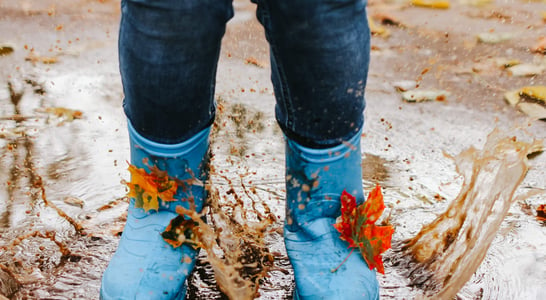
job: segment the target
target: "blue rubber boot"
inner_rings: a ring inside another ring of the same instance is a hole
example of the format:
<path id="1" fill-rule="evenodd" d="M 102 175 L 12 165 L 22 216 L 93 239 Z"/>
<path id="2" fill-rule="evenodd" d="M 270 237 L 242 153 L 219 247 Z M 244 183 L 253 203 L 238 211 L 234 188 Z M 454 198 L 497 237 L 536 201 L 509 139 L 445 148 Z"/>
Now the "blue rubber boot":
<path id="1" fill-rule="evenodd" d="M 141 208 L 136 208 L 134 199 L 130 199 L 127 220 L 118 248 L 103 275 L 100 294 L 100 298 L 104 300 L 117 299 L 184 299 L 186 291 L 186 278 L 191 272 L 195 264 L 196 250 L 186 245 L 175 249 L 170 245 L 166 243 L 161 235 L 171 220 L 178 215 L 175 211 L 178 204 L 189 209 L 189 203 L 188 199 L 193 198 L 197 211 L 201 211 L 205 195 L 204 184 L 193 184 L 189 186 L 179 186 L 174 198 L 180 200 L 169 202 L 160 201 L 159 211 L 151 210 L 146 212 Z M 144 168 L 149 172 L 149 166 L 154 166 L 168 172 L 169 176 L 183 180 L 192 178 L 204 183 L 207 177 L 205 162 L 209 144 L 209 127 L 188 140 L 178 144 L 159 144 L 146 139 L 138 134 L 129 123 L 129 132 L 131 152 L 131 163 L 139 168 Z"/>
<path id="2" fill-rule="evenodd" d="M 351 251 L 348 247 L 348 243 L 340 239 L 340 235 L 333 225 L 341 214 L 340 196 L 344 189 L 357 198 L 357 204 L 364 202 L 362 183 L 360 132 L 350 140 L 336 147 L 325 149 L 313 149 L 304 147 L 290 140 L 287 141 L 286 152 L 286 180 L 287 198 L 284 236 L 287 253 L 294 270 L 296 286 L 293 299 L 379 299 L 379 287 L 375 272 L 370 269 L 358 251 L 351 254 L 346 262 L 337 271 L 332 272 L 348 255 Z"/>

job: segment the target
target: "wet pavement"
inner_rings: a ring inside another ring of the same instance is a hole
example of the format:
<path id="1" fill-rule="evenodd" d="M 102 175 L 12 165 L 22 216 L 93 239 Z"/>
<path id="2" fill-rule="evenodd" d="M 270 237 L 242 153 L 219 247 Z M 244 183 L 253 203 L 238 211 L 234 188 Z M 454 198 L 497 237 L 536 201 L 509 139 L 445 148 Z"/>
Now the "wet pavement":
<path id="1" fill-rule="evenodd" d="M 0 293 L 14 299 L 97 299 L 101 275 L 116 247 L 124 220 L 126 190 L 122 182 L 127 177 L 128 143 L 125 120 L 121 108 L 122 94 L 117 65 L 117 32 L 119 16 L 119 1 L 108 0 L 48 1 L 3 0 L 0 4 L 0 54 L 0 190 Z M 546 139 L 546 121 L 529 121 L 527 116 L 505 102 L 504 92 L 525 86 L 546 84 L 546 73 L 530 76 L 516 76 L 494 64 L 497 59 L 509 59 L 540 66 L 546 64 L 545 55 L 530 51 L 544 32 L 545 21 L 540 16 L 546 5 L 539 1 L 497 1 L 482 7 L 456 1 L 448 11 L 407 6 L 404 1 L 370 1 L 369 14 L 376 23 L 389 31 L 391 35 L 372 37 L 372 58 L 367 89 L 366 123 L 362 142 L 364 183 L 367 191 L 378 181 L 383 187 L 390 222 L 397 227 L 393 241 L 408 239 L 444 210 L 457 195 L 463 180 L 446 154 L 454 156 L 470 146 L 482 147 L 488 135 L 496 126 L 507 131 L 518 126 L 527 128 L 527 139 Z M 217 97 L 220 109 L 213 144 L 215 175 L 212 180 L 221 192 L 232 178 L 251 185 L 279 218 L 266 238 L 272 251 L 280 253 L 276 260 L 277 267 L 286 271 L 273 271 L 261 286 L 260 299 L 290 299 L 293 282 L 279 232 L 284 214 L 284 145 L 273 115 L 274 99 L 269 76 L 268 47 L 254 15 L 255 6 L 248 1 L 239 0 L 234 3 L 237 15 L 229 24 L 223 44 L 217 79 Z M 482 264 L 457 296 L 463 299 L 539 299 L 546 291 L 546 226 L 536 218 L 538 205 L 546 204 L 546 195 L 541 194 L 514 203 L 500 228 Z M 379 275 L 382 299 L 411 299 L 420 293 L 418 288 L 410 286 L 402 271 L 389 264 L 390 251 L 386 253 L 386 276 Z M 221 298 L 212 278 L 210 266 L 201 261 L 192 278 L 189 298 Z M 405 102 L 393 86 L 404 79 L 424 90 L 442 90 L 450 93 L 444 100 L 418 103 Z M 516 193 L 546 190 L 546 155 L 539 153 L 530 157 L 531 168 Z M 494 44 L 478 42 L 477 35 L 483 33 L 504 33 L 512 35 L 510 39 Z"/>

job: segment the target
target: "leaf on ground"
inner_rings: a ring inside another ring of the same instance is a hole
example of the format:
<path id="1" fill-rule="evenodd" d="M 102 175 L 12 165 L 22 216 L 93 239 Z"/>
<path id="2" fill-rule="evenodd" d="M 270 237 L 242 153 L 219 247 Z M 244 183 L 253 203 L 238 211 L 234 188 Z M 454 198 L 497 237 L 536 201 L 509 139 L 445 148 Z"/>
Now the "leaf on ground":
<path id="1" fill-rule="evenodd" d="M 44 64 L 53 64 L 58 62 L 58 58 L 54 56 L 40 56 L 32 52 L 24 59 L 27 61 L 29 61 L 35 64 L 38 62 L 40 62 Z"/>
<path id="2" fill-rule="evenodd" d="M 75 197 L 71 196 L 68 196 L 63 199 L 63 202 L 69 205 L 79 207 L 79 208 L 83 208 L 84 204 L 84 202 L 82 199 Z"/>
<path id="3" fill-rule="evenodd" d="M 74 110 L 66 108 L 60 107 L 51 107 L 53 108 L 48 108 L 47 107 L 46 112 L 56 115 L 55 116 L 63 118 L 68 121 L 71 121 L 75 119 L 81 119 L 83 114 L 82 112 L 78 110 Z"/>
<path id="4" fill-rule="evenodd" d="M 390 31 L 383 26 L 379 25 L 376 24 L 372 19 L 373 18 L 368 18 L 368 21 L 371 34 L 375 36 L 379 36 L 385 38 L 387 38 L 389 35 L 390 37 Z"/>
<path id="5" fill-rule="evenodd" d="M 448 9 L 450 6 L 450 2 L 447 0 L 412 0 L 411 3 L 412 5 L 417 6 L 429 8 L 440 9 Z"/>
<path id="6" fill-rule="evenodd" d="M 403 92 L 402 95 L 403 100 L 410 102 L 415 102 L 436 101 L 445 101 L 450 94 L 449 92 L 442 90 L 408 90 L 410 91 Z"/>
<path id="7" fill-rule="evenodd" d="M 504 69 L 517 65 L 521 63 L 520 61 L 516 59 L 502 58 L 498 58 L 494 59 L 494 61 L 496 64 L 496 66 L 501 68 Z"/>
<path id="8" fill-rule="evenodd" d="M 521 90 L 521 95 L 527 98 L 531 98 L 529 99 L 532 100 L 539 101 L 546 105 L 546 86 L 526 86 L 528 87 L 523 87 Z"/>
<path id="9" fill-rule="evenodd" d="M 460 3 L 465 5 L 478 6 L 482 6 L 490 4 L 494 2 L 496 0 L 460 0 Z"/>
<path id="10" fill-rule="evenodd" d="M 148 173 L 145 169 L 136 167 L 136 166 L 130 164 L 128 169 L 131 175 L 131 182 L 126 183 L 129 188 L 128 197 L 135 198 L 135 207 L 142 208 L 146 211 L 159 209 L 159 200 L 168 201 L 175 201 L 174 196 L 178 187 L 178 186 L 175 180 L 171 180 L 166 173 L 152 172 Z"/>
<path id="11" fill-rule="evenodd" d="M 378 184 L 368 196 L 368 199 L 363 203 L 357 206 L 355 197 L 345 191 L 341 194 L 341 215 L 334 226 L 341 234 L 340 239 L 348 242 L 350 248 L 358 248 L 370 269 L 376 268 L 378 272 L 384 274 L 384 269 L 381 254 L 391 247 L 391 240 L 394 229 L 391 225 L 381 226 L 374 224 L 381 216 L 385 207 L 381 188 Z"/>
<path id="12" fill-rule="evenodd" d="M 480 74 L 496 76 L 500 75 L 498 71 L 504 70 L 511 67 L 521 63 L 519 60 L 506 58 L 493 58 L 487 58 L 475 62 L 470 70 L 466 69 L 459 70 L 459 74 L 469 74 L 476 73 Z"/>
<path id="13" fill-rule="evenodd" d="M 80 111 L 62 107 L 48 107 L 50 108 L 40 109 L 36 109 L 37 112 L 40 112 L 49 114 L 59 118 L 63 120 L 62 121 L 59 125 L 60 125 L 65 122 L 71 122 L 76 119 L 80 119 L 83 117 L 83 113 Z"/>
<path id="14" fill-rule="evenodd" d="M 509 33 L 491 33 L 487 32 L 489 33 L 482 33 L 477 35 L 477 38 L 479 42 L 487 44 L 495 44 L 507 41 L 513 38 L 513 34 Z"/>
<path id="15" fill-rule="evenodd" d="M 546 119 L 546 86 L 527 86 L 520 89 L 507 92 L 504 95 L 504 99 L 511 105 L 517 107 L 521 111 L 533 118 L 542 119 Z"/>
<path id="16" fill-rule="evenodd" d="M 393 87 L 399 92 L 404 92 L 415 89 L 418 85 L 417 81 L 413 80 L 401 80 L 393 83 Z"/>
<path id="17" fill-rule="evenodd" d="M 541 75 L 544 71 L 546 68 L 545 66 L 541 65 L 526 63 L 522 63 L 524 64 L 519 64 L 511 67 L 507 69 L 510 75 L 514 76 L 523 77 L 528 77 L 532 76 Z"/>
<path id="18" fill-rule="evenodd" d="M 405 27 L 400 20 L 396 17 L 390 14 L 382 12 L 376 12 L 378 13 L 374 13 L 372 17 L 373 19 L 378 21 L 380 23 L 378 24 L 395 26 L 401 27 Z"/>
<path id="19" fill-rule="evenodd" d="M 26 131 L 24 127 L 20 127 L 10 128 L 3 127 L 1 128 L 0 129 L 0 139 L 15 139 L 27 135 Z"/>

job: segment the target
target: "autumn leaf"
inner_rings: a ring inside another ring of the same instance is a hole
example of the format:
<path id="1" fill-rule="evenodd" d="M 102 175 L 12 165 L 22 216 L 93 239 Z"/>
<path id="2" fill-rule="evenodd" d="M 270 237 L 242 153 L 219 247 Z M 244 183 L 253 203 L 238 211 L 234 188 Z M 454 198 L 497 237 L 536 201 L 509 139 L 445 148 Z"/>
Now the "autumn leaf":
<path id="1" fill-rule="evenodd" d="M 341 234 L 340 238 L 349 243 L 349 248 L 358 248 L 370 269 L 376 268 L 378 272 L 384 274 L 384 269 L 381 254 L 391 247 L 391 241 L 394 230 L 393 226 L 381 226 L 374 224 L 381 216 L 385 207 L 381 188 L 378 184 L 368 196 L 368 199 L 363 203 L 357 206 L 355 197 L 345 191 L 341 194 L 341 215 L 334 226 Z"/>
<path id="2" fill-rule="evenodd" d="M 177 217 L 171 220 L 165 231 L 161 234 L 164 240 L 168 243 L 174 248 L 178 248 L 184 243 L 196 248 L 202 247 L 201 243 L 198 240 L 197 232 L 198 223 L 190 219 L 186 219 L 183 215 L 178 215 Z"/>
<path id="3" fill-rule="evenodd" d="M 447 0 L 412 0 L 411 3 L 412 5 L 417 6 L 430 8 L 439 9 L 448 9 L 450 6 L 450 2 Z"/>
<path id="4" fill-rule="evenodd" d="M 40 56 L 35 54 L 31 52 L 25 59 L 27 61 L 29 61 L 35 64 L 38 62 L 40 62 L 44 64 L 54 64 L 58 62 L 58 58 L 54 56 Z"/>
<path id="5" fill-rule="evenodd" d="M 145 169 L 139 168 L 130 164 L 128 169 L 131 175 L 131 181 L 127 183 L 129 190 L 128 197 L 135 198 L 135 207 L 142 208 L 146 211 L 159 209 L 159 200 L 168 201 L 175 201 L 174 196 L 178 187 L 176 181 L 170 179 L 167 174 L 161 174 L 158 172 L 147 173 Z"/>
<path id="6" fill-rule="evenodd" d="M 373 18 L 369 18 L 368 21 L 369 26 L 371 34 L 375 36 L 380 36 L 386 38 L 390 35 L 390 31 L 383 26 L 379 25 L 376 24 L 372 19 Z"/>

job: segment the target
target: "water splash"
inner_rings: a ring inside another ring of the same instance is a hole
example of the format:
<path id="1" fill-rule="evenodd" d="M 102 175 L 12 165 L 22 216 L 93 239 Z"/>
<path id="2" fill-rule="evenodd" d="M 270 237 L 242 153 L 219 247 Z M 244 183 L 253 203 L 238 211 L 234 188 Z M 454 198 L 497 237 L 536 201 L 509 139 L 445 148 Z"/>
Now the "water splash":
<path id="1" fill-rule="evenodd" d="M 523 180 L 529 168 L 527 155 L 543 150 L 543 141 L 535 140 L 528 142 L 519 140 L 515 137 L 506 137 L 500 130 L 496 129 L 489 134 L 484 148 L 480 150 L 472 147 L 453 157 L 458 173 L 465 177 L 460 193 L 450 204 L 447 210 L 428 225 L 424 226 L 416 236 L 393 247 L 400 255 L 395 260 L 395 265 L 405 265 L 405 275 L 411 280 L 411 285 L 419 287 L 426 291 L 422 298 L 431 297 L 438 299 L 452 299 L 479 267 L 512 203 L 541 192 L 537 191 L 515 196 L 515 191 Z"/>
<path id="2" fill-rule="evenodd" d="M 274 257 L 269 251 L 265 243 L 264 236 L 269 226 L 274 222 L 275 218 L 266 206 L 264 214 L 255 209 L 255 202 L 252 203 L 252 210 L 244 205 L 232 186 L 230 194 L 235 195 L 236 201 L 232 203 L 221 201 L 219 191 L 208 184 L 209 193 L 208 219 L 212 224 L 205 223 L 202 215 L 182 207 L 177 207 L 177 212 L 190 218 L 197 224 L 195 232 L 212 268 L 218 288 L 230 299 L 253 299 L 257 296 L 260 281 L 265 278 L 272 268 Z M 251 210 L 256 220 L 252 222 L 253 218 L 248 215 Z M 242 189 L 246 189 L 243 183 Z M 250 200 L 253 200 L 248 194 Z"/>

